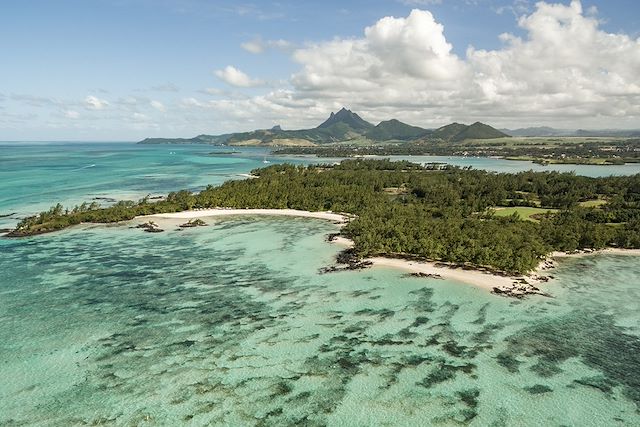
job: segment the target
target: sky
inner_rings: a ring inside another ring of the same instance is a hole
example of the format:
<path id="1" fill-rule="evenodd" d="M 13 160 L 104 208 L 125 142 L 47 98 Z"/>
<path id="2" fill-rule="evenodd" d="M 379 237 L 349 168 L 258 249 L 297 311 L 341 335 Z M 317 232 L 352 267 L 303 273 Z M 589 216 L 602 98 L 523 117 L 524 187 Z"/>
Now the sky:
<path id="1" fill-rule="evenodd" d="M 436 128 L 455 121 L 465 123 L 481 121 L 502 129 L 545 125 L 568 129 L 640 129 L 640 3 L 636 0 L 356 0 L 292 1 L 170 0 L 0 0 L 0 140 L 92 140 L 133 141 L 148 137 L 187 137 L 268 128 L 278 124 L 287 129 L 315 127 L 331 113 L 345 106 L 373 123 L 392 118 L 423 127 Z"/>

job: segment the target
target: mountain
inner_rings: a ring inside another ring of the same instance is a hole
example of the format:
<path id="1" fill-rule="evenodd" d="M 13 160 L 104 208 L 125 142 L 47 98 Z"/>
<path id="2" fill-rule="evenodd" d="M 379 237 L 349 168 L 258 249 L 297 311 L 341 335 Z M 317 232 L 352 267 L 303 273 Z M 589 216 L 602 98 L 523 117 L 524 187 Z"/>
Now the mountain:
<path id="1" fill-rule="evenodd" d="M 490 126 L 479 122 L 477 122 L 471 125 L 468 125 L 457 123 L 450 124 L 437 129 L 428 138 L 448 141 L 457 142 L 469 139 L 490 139 L 508 137 L 510 136 Z"/>
<path id="2" fill-rule="evenodd" d="M 386 141 L 404 141 L 436 139 L 448 141 L 460 141 L 464 139 L 475 139 L 498 138 L 508 136 L 487 125 L 477 122 L 470 126 L 456 123 L 445 126 L 433 131 L 416 126 L 412 126 L 395 119 L 384 121 L 375 126 L 348 109 L 343 108 L 336 113 L 332 112 L 328 118 L 318 126 L 310 129 L 290 130 L 283 130 L 278 124 L 269 129 L 262 129 L 246 132 L 233 133 L 220 135 L 199 135 L 191 139 L 179 138 L 147 138 L 139 144 L 203 144 L 241 146 L 257 145 L 268 146 L 310 146 L 329 143 L 348 141 L 362 138 L 377 142 Z"/>
<path id="3" fill-rule="evenodd" d="M 343 107 L 341 110 L 336 113 L 331 113 L 329 118 L 317 127 L 317 129 L 323 129 L 330 128 L 336 125 L 342 124 L 346 125 L 352 129 L 358 131 L 365 131 L 374 127 L 374 125 L 364 120 L 357 114 Z"/>
<path id="4" fill-rule="evenodd" d="M 460 141 L 468 139 L 489 139 L 509 137 L 509 135 L 505 134 L 490 126 L 480 122 L 476 122 L 468 127 L 464 130 L 456 135 L 453 139 L 455 141 Z"/>
<path id="5" fill-rule="evenodd" d="M 431 131 L 423 128 L 406 124 L 395 119 L 381 122 L 373 128 L 367 131 L 364 136 L 372 140 L 377 141 L 402 140 L 410 140 L 425 136 L 431 133 Z"/>
<path id="6" fill-rule="evenodd" d="M 445 140 L 447 141 L 452 140 L 459 134 L 466 130 L 468 127 L 467 125 L 456 123 L 454 123 L 441 127 L 435 130 L 430 136 L 431 138 Z"/>

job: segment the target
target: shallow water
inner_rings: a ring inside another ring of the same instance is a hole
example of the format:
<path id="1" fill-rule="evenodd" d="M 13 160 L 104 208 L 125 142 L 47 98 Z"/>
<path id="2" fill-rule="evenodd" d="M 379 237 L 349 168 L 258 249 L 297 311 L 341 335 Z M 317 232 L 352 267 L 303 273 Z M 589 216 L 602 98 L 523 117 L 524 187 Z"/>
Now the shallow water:
<path id="1" fill-rule="evenodd" d="M 557 272 L 558 280 L 546 287 L 556 298 L 535 297 L 521 302 L 492 295 L 471 286 L 437 280 L 410 278 L 394 270 L 381 269 L 320 275 L 316 270 L 331 262 L 338 248 L 322 240 L 336 226 L 321 220 L 281 218 L 216 219 L 210 227 L 150 234 L 122 226 L 78 228 L 53 235 L 17 240 L 2 240 L 0 301 L 0 425 L 69 425 L 78 424 L 163 425 L 485 425 L 638 425 L 640 421 L 640 289 L 640 267 L 625 256 L 600 256 L 567 261 Z"/>
<path id="2" fill-rule="evenodd" d="M 264 160 L 276 162 L 282 161 L 269 155 L 265 149 L 247 148 L 236 154 L 218 154 L 237 150 L 226 147 L 217 147 L 198 145 L 139 145 L 128 143 L 0 143 L 0 228 L 13 227 L 19 218 L 45 210 L 59 202 L 66 206 L 95 201 L 104 206 L 118 200 L 138 200 L 146 195 L 160 195 L 181 189 L 200 190 L 210 184 L 217 185 L 229 179 L 241 179 L 253 169 L 265 166 Z M 289 159 L 286 161 L 309 163 L 306 159 Z"/>
<path id="3" fill-rule="evenodd" d="M 53 234 L 13 240 L 0 238 L 0 425 L 79 425 L 309 425 L 360 426 L 364 425 L 581 426 L 640 425 L 640 265 L 635 257 L 601 255 L 565 261 L 546 288 L 555 298 L 533 297 L 523 302 L 494 296 L 479 288 L 447 281 L 406 277 L 400 272 L 382 268 L 322 275 L 316 271 L 332 262 L 338 248 L 323 241 L 336 227 L 329 222 L 311 219 L 244 217 L 210 220 L 210 227 L 151 234 L 124 225 L 79 227 Z M 0 214 L 17 213 L 0 219 L 0 227 L 61 200 L 66 206 L 96 197 L 135 198 L 182 188 L 197 189 L 234 178 L 264 164 L 265 151 L 246 148 L 233 155 L 210 153 L 229 149 L 204 146 L 138 146 L 127 144 L 0 145 Z M 501 162 L 480 166 L 501 168 Z M 269 158 L 272 162 L 292 160 Z"/>

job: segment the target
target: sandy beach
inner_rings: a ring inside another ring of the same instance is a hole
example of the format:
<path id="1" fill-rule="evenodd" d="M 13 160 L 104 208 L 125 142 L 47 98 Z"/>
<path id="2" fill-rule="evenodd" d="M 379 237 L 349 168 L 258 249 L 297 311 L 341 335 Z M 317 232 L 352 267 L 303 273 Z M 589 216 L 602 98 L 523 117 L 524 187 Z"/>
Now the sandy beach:
<path id="1" fill-rule="evenodd" d="M 478 270 L 463 269 L 458 267 L 449 266 L 444 263 L 439 263 L 424 261 L 406 260 L 406 259 L 382 257 L 372 257 L 364 260 L 372 262 L 373 266 L 396 268 L 411 273 L 418 273 L 438 275 L 442 278 L 476 286 L 490 290 L 498 286 L 511 286 L 515 280 L 521 277 L 515 277 L 503 276 Z M 354 247 L 353 241 L 344 237 L 339 236 L 334 238 L 331 242 L 344 247 Z M 529 282 L 537 284 L 541 281 L 537 280 L 538 272 L 529 276 L 521 276 L 522 278 L 526 277 Z"/>
<path id="2" fill-rule="evenodd" d="M 632 249 L 610 248 L 605 249 L 595 250 L 587 250 L 579 251 L 574 253 L 558 252 L 559 251 L 553 252 L 549 255 L 549 258 L 581 257 L 601 254 L 618 255 L 625 255 L 640 256 L 640 249 Z"/>
<path id="3" fill-rule="evenodd" d="M 140 217 L 138 218 L 148 218 L 189 219 L 211 217 L 235 216 L 244 215 L 286 216 L 288 216 L 322 219 L 336 222 L 342 224 L 347 222 L 349 218 L 345 215 L 329 212 L 317 212 L 289 209 L 233 209 L 215 208 L 213 209 L 207 209 L 186 211 L 171 213 L 156 214 Z"/>
<path id="4" fill-rule="evenodd" d="M 490 290 L 499 286 L 511 286 L 516 278 L 488 273 L 477 270 L 469 270 L 442 265 L 436 265 L 436 263 L 419 261 L 413 261 L 393 258 L 375 257 L 367 259 L 375 266 L 397 268 L 412 273 L 434 274 L 438 275 L 444 279 L 469 284 Z"/>

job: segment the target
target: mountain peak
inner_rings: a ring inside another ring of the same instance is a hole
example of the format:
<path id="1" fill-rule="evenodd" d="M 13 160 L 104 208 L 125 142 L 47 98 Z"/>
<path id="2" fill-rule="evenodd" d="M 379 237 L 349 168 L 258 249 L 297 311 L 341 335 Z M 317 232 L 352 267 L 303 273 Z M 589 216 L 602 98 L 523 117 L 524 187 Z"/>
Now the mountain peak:
<path id="1" fill-rule="evenodd" d="M 357 114 L 343 107 L 336 113 L 332 112 L 327 120 L 318 126 L 318 128 L 324 128 L 329 127 L 335 125 L 339 123 L 343 123 L 355 130 L 364 130 L 369 129 L 374 127 L 374 125 L 368 122 L 363 119 Z"/>

